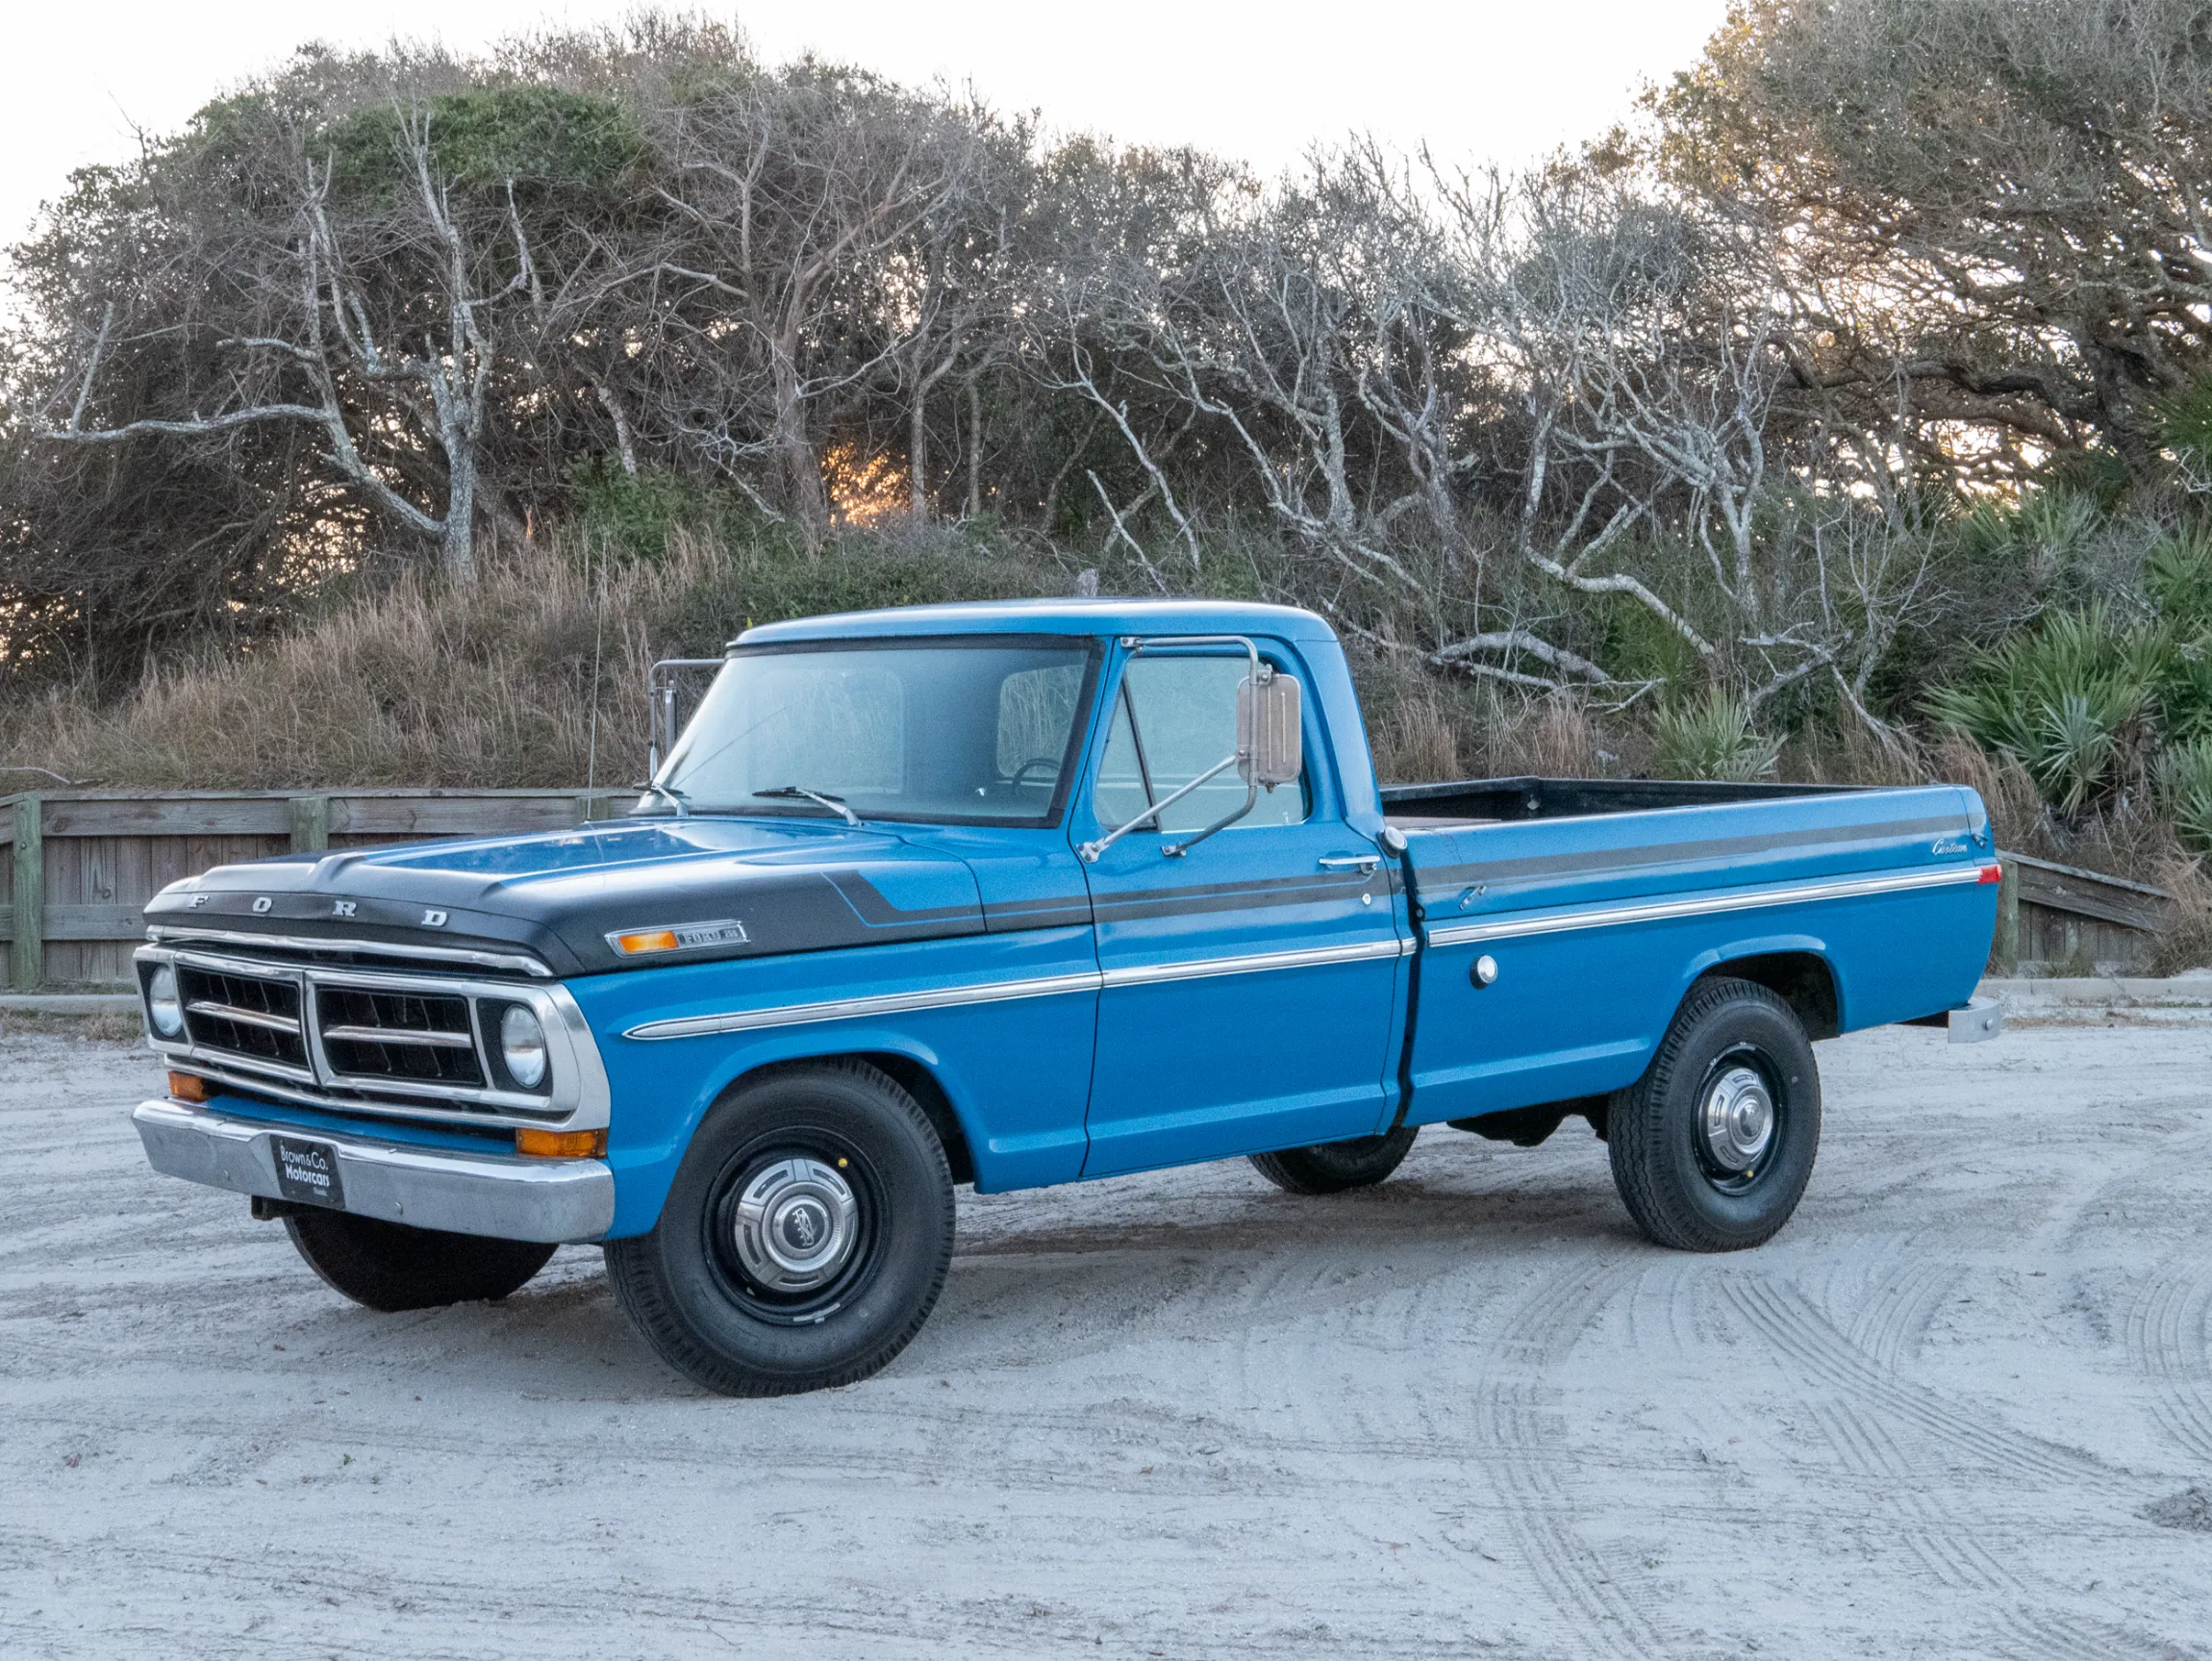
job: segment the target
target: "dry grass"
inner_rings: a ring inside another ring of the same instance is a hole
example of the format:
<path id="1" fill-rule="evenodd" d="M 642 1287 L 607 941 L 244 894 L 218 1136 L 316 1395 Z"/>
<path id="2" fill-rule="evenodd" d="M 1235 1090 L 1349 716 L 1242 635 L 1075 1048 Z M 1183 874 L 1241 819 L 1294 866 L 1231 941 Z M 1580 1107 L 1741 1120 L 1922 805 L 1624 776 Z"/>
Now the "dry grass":
<path id="1" fill-rule="evenodd" d="M 1398 698 L 1371 722 L 1373 755 L 1378 776 L 1384 784 L 1419 783 L 1453 780 L 1463 776 L 1460 728 L 1443 694 L 1434 689 L 1423 689 Z"/>
<path id="2" fill-rule="evenodd" d="M 264 789 L 356 786 L 557 788 L 637 779 L 644 768 L 643 683 L 654 657 L 712 655 L 750 622 L 810 613 L 959 597 L 1048 591 L 1056 573 L 1039 563 L 908 540 L 855 539 L 811 557 L 770 544 L 733 545 L 677 534 L 665 561 L 607 566 L 558 550 L 510 556 L 463 588 L 408 579 L 233 660 L 158 669 L 127 700 L 99 708 L 63 692 L 0 711 L 0 753 L 83 782 L 140 788 Z"/>
<path id="3" fill-rule="evenodd" d="M 1526 720 L 1513 730 L 1509 741 L 1510 758 L 1515 764 L 1504 770 L 1509 773 L 1527 773 L 1549 778 L 1596 776 L 1600 772 L 1598 734 L 1584 707 L 1569 695 L 1553 695 L 1535 702 Z"/>
<path id="4" fill-rule="evenodd" d="M 2202 859 L 2176 857 L 2158 872 L 2158 885 L 2174 897 L 2171 926 L 2158 939 L 2149 968 L 2151 974 L 2170 975 L 2199 968 L 2212 968 L 2212 879 L 2207 878 Z"/>
<path id="5" fill-rule="evenodd" d="M 141 1045 L 146 1039 L 142 1019 L 134 1010 L 106 1011 L 89 1015 L 60 1015 L 20 1010 L 0 1010 L 0 1038 L 53 1036 L 107 1044 Z"/>

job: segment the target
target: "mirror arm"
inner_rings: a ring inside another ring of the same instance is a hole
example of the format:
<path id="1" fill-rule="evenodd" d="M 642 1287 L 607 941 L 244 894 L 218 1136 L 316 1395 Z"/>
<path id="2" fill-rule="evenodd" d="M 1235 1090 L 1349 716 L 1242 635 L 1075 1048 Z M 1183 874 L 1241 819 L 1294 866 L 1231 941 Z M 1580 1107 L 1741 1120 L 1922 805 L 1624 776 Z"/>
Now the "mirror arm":
<path id="1" fill-rule="evenodd" d="M 1085 863 L 1094 863 L 1113 844 L 1150 820 L 1157 829 L 1160 813 L 1228 769 L 1247 761 L 1251 752 L 1241 748 L 1201 775 L 1147 808 L 1145 812 L 1097 841 L 1082 844 L 1078 851 Z M 1243 636 L 1161 637 L 1149 640 L 1124 636 L 1122 642 L 1131 659 L 1144 651 L 1211 644 L 1236 644 L 1244 647 L 1249 665 L 1248 679 L 1255 687 L 1273 677 L 1273 667 L 1262 662 L 1255 640 Z M 1164 857 L 1181 857 L 1192 847 L 1251 814 L 1260 792 L 1256 774 L 1247 769 L 1245 802 L 1232 813 L 1184 840 L 1162 847 Z M 1129 709 L 1132 737 L 1139 746 L 1142 767 L 1142 742 L 1137 733 L 1136 713 L 1132 702 Z M 1124 678 L 1119 696 L 1127 695 L 1127 682 Z M 1149 768 L 1145 769 L 1146 790 L 1149 794 Z"/>
<path id="2" fill-rule="evenodd" d="M 1244 754 L 1239 751 L 1149 807 L 1141 815 L 1114 830 L 1098 841 L 1082 844 L 1078 851 L 1086 863 L 1094 863 L 1109 847 L 1148 821 L 1156 821 L 1161 813 L 1240 762 Z M 1227 823 L 1250 811 L 1252 802 L 1248 799 L 1246 804 Z M 1190 840 L 1194 842 L 1221 827 L 1218 825 Z M 1256 786 L 1249 786 L 1247 795 L 1256 800 Z M 1187 842 L 1168 851 L 1177 852 L 1191 844 Z"/>
<path id="3" fill-rule="evenodd" d="M 1179 843 L 1168 844 L 1161 849 L 1164 856 L 1171 858 L 1183 856 L 1194 846 L 1249 815 L 1256 803 L 1259 790 L 1256 779 L 1247 778 L 1247 796 L 1244 804 L 1228 815 Z M 1231 757 L 1225 767 L 1244 760 L 1244 754 Z M 1218 773 L 1223 769 L 1217 768 L 1213 772 Z"/>

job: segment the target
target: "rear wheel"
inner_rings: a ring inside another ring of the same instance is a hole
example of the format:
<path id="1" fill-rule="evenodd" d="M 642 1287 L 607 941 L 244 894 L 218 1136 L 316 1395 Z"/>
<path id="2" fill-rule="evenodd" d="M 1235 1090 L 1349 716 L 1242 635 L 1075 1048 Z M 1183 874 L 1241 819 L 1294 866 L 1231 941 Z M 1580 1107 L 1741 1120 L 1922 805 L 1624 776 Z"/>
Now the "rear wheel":
<path id="1" fill-rule="evenodd" d="M 708 1113 L 686 1154 L 653 1231 L 606 1245 L 610 1280 L 626 1314 L 666 1362 L 709 1391 L 744 1397 L 782 1395 L 849 1383 L 875 1372 L 902 1350 L 927 1318 L 944 1283 L 954 1239 L 954 1199 L 944 1152 L 921 1107 L 891 1078 L 865 1063 L 834 1062 L 778 1070 L 745 1082 Z"/>
<path id="2" fill-rule="evenodd" d="M 1608 1148 L 1618 1192 L 1642 1231 L 1659 1246 L 1700 1251 L 1735 1250 L 1761 1245 L 1780 1229 L 1794 1212 L 1811 1174 L 1821 1133 L 1821 1090 L 1811 1044 L 1792 1008 L 1768 988 L 1717 976 L 1698 983 L 1685 1000 L 1643 1078 L 1616 1095 L 1609 1109 Z"/>
<path id="3" fill-rule="evenodd" d="M 1249 1156 L 1253 1167 L 1285 1192 L 1305 1195 L 1325 1195 L 1381 1183 L 1397 1169 L 1418 1137 L 1418 1126 L 1404 1126 L 1388 1133 Z"/>
<path id="4" fill-rule="evenodd" d="M 557 1247 L 551 1244 L 511 1241 L 423 1229 L 343 1212 L 316 1210 L 293 1212 L 284 1219 L 289 1236 L 303 1259 L 335 1290 L 370 1309 L 392 1312 L 502 1298 L 520 1289 L 545 1265 Z"/>

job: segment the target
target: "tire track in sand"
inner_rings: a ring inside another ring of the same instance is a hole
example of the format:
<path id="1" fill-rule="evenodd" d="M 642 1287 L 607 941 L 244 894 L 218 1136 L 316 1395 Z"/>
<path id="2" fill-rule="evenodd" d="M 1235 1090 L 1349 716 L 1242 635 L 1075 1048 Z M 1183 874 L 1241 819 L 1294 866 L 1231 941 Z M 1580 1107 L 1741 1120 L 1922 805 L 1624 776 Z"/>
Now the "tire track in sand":
<path id="1" fill-rule="evenodd" d="M 2157 1271 L 2129 1309 L 2125 1321 L 2126 1346 L 2136 1370 L 2156 1387 L 2151 1412 L 2171 1441 L 2196 1458 L 2212 1463 L 2212 1267 L 2190 1263 L 2170 1265 Z"/>
<path id="2" fill-rule="evenodd" d="M 1643 1599 L 1633 1595 L 1575 1525 L 1575 1506 L 1557 1467 L 1558 1438 L 1548 1433 L 1550 1393 L 1544 1374 L 1566 1360 L 1580 1338 L 1641 1275 L 1644 1265 L 1633 1260 L 1576 1264 L 1549 1274 L 1516 1306 L 1496 1337 L 1478 1383 L 1476 1429 L 1492 1455 L 1486 1462 L 1520 1554 L 1544 1594 L 1576 1636 L 1576 1654 L 1651 1661 L 1670 1649 Z"/>
<path id="3" fill-rule="evenodd" d="M 2092 1658 L 2146 1655 L 2153 1651 L 2022 1599 L 2035 1591 L 1988 1543 L 1989 1520 L 1966 1515 L 1945 1468 L 1962 1451 L 2004 1479 L 2035 1485 L 2109 1487 L 2118 1478 L 2091 1456 L 1982 1420 L 1898 1375 L 1894 1362 L 1883 1363 L 1852 1342 L 1794 1286 L 1729 1276 L 1722 1283 L 1728 1299 L 1783 1359 L 1836 1395 L 1808 1404 L 1812 1417 L 1846 1467 L 1869 1485 L 1873 1504 L 1891 1514 L 1899 1540 L 1931 1576 L 1951 1593 L 1997 1595 L 2013 1602 L 2002 1618 L 2002 1653 L 2032 1661 L 2088 1661 Z M 1892 1281 L 1904 1295 L 1853 1324 L 1894 1354 L 1916 1327 L 1915 1308 L 1931 1312 L 1942 1292 L 1929 1293 L 1926 1278 L 1907 1275 Z"/>
<path id="4" fill-rule="evenodd" d="M 1995 1422 L 1884 1370 L 1840 1332 L 1822 1311 L 1793 1286 L 1730 1274 L 1720 1281 L 1729 1302 L 1786 1363 L 1887 1420 L 1922 1433 L 1955 1456 L 1962 1455 L 2014 1480 L 2107 1485 L 2114 1474 L 2091 1455 Z"/>
<path id="5" fill-rule="evenodd" d="M 2195 1652 L 2140 1632 L 2130 1632 L 2064 1616 L 2015 1610 L 2000 1615 L 1993 1624 L 1994 1652 L 2017 1661 L 2185 1661 Z"/>
<path id="6" fill-rule="evenodd" d="M 1848 1394 L 1833 1391 L 1800 1397 L 1811 1423 L 1834 1458 L 1859 1510 L 1880 1516 L 1883 1540 L 1902 1548 L 1929 1577 L 1948 1592 L 2019 1594 L 2021 1579 L 1946 1509 L 1946 1494 L 1926 1492 L 1922 1476 L 1928 1465 L 1920 1448 L 1902 1445 L 1883 1419 Z M 1957 1280 L 1956 1272 L 1911 1253 L 1910 1243 L 1899 1243 L 1895 1251 L 1857 1265 L 1852 1280 L 1869 1288 L 1848 1316 L 1849 1346 L 1868 1352 L 1868 1361 L 1883 1374 L 1895 1374 L 1897 1355 L 1913 1348 L 1936 1307 Z M 1660 1311 L 1644 1325 L 1686 1356 L 1709 1351 L 1729 1326 L 1720 1287 L 1742 1272 L 1714 1269 L 1707 1259 L 1659 1265 L 1646 1279 L 1644 1291 Z"/>

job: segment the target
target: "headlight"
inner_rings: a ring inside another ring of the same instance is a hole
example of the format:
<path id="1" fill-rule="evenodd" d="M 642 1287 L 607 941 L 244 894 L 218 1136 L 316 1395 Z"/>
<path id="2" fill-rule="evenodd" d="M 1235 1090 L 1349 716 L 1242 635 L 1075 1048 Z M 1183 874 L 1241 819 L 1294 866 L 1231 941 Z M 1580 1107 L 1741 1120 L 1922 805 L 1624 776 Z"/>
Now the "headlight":
<path id="1" fill-rule="evenodd" d="M 547 1070 L 546 1035 L 536 1014 L 522 1005 L 509 1004 L 501 1015 L 499 1028 L 502 1061 L 511 1079 L 523 1090 L 537 1090 L 544 1081 Z"/>
<path id="2" fill-rule="evenodd" d="M 163 1037 L 175 1038 L 184 1030 L 184 1015 L 176 976 L 172 967 L 165 963 L 157 967 L 149 978 L 147 995 L 149 1016 L 156 1032 Z"/>

